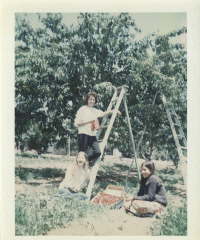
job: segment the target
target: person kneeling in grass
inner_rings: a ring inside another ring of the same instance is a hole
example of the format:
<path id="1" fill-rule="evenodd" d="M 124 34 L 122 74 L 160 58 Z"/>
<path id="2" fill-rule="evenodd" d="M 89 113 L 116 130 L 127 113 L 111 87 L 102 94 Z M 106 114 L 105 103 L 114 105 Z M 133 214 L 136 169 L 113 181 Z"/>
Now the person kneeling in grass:
<path id="1" fill-rule="evenodd" d="M 75 161 L 67 168 L 64 180 L 60 184 L 57 196 L 62 196 L 65 198 L 75 198 L 80 200 L 84 200 L 87 198 L 85 194 L 81 191 L 87 186 L 89 179 L 89 174 L 90 172 L 88 167 L 88 163 L 87 156 L 85 152 L 79 152 Z"/>
<path id="2" fill-rule="evenodd" d="M 132 197 L 128 197 L 126 196 L 124 200 L 124 207 L 127 212 L 130 212 L 138 216 L 152 216 L 157 213 L 160 213 L 164 208 L 167 204 L 166 192 L 162 182 L 160 178 L 158 176 L 154 175 L 155 167 L 154 162 L 152 161 L 146 161 L 142 163 L 141 168 L 141 179 L 139 191 L 137 195 L 137 196 Z"/>

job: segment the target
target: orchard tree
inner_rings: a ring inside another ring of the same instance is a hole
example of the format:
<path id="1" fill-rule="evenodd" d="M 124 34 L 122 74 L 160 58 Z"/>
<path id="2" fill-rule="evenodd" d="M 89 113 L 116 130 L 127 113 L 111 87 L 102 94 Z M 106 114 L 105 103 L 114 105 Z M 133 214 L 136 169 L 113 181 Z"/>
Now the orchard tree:
<path id="1" fill-rule="evenodd" d="M 69 30 L 62 22 L 62 14 L 48 14 L 45 16 L 40 15 L 39 18 L 43 26 L 34 30 L 29 22 L 23 19 L 17 19 L 16 24 L 16 41 L 18 44 L 16 50 L 16 142 L 20 141 L 22 134 L 25 133 L 35 125 L 40 129 L 41 133 L 50 132 L 49 144 L 56 139 L 58 144 L 65 144 L 67 135 L 74 135 L 73 119 L 76 111 L 82 103 L 83 97 L 88 91 L 93 89 L 95 84 L 107 80 L 120 85 L 123 81 L 124 75 L 122 77 L 118 76 L 120 67 L 124 65 L 129 46 L 129 28 L 133 28 L 132 32 L 138 31 L 134 22 L 128 14 L 121 14 L 118 16 L 111 16 L 108 14 L 80 14 L 79 20 L 79 24 Z"/>
<path id="2" fill-rule="evenodd" d="M 62 139 L 63 142 L 70 131 L 64 127 L 70 115 L 69 113 L 72 107 L 70 101 L 72 97 L 69 89 L 67 80 L 63 70 L 63 65 L 66 61 L 66 52 L 68 52 L 69 48 L 68 44 L 62 44 L 60 38 L 64 35 L 66 39 L 69 35 L 69 31 L 61 22 L 62 16 L 59 14 L 52 15 L 48 13 L 47 16 L 41 20 L 45 24 L 43 27 L 36 30 L 31 27 L 30 23 L 26 22 L 25 20 L 17 19 L 16 24 L 16 99 L 16 142 L 21 139 L 22 134 L 27 133 L 34 127 L 40 131 L 41 135 L 40 141 L 43 142 L 43 149 L 46 149 L 46 145 L 56 141 L 56 139 Z M 60 35 L 56 31 L 60 29 Z M 65 122 L 63 120 L 65 116 Z"/>
<path id="3" fill-rule="evenodd" d="M 181 44 L 171 42 L 172 38 L 183 33 L 185 29 L 164 35 L 151 35 L 139 40 L 135 38 L 139 31 L 133 18 L 127 12 L 116 15 L 104 13 L 80 13 L 77 24 L 67 27 L 62 20 L 62 14 L 54 14 L 38 14 L 39 27 L 34 29 L 26 17 L 16 15 L 16 62 L 15 66 L 16 72 L 16 144 L 21 146 L 25 145 L 30 148 L 35 148 L 39 152 L 46 151 L 48 144 L 57 144 L 57 146 L 65 146 L 70 135 L 74 147 L 76 141 L 77 133 L 73 123 L 76 111 L 83 103 L 83 98 L 88 91 L 96 90 L 99 96 L 98 107 L 105 111 L 113 94 L 113 86 L 128 85 L 127 97 L 132 127 L 138 150 L 141 154 L 147 153 L 151 156 L 154 150 L 172 152 L 169 142 L 171 134 L 161 99 L 161 95 L 165 94 L 169 102 L 174 105 L 184 124 L 186 131 L 186 50 Z M 125 154 L 131 152 L 130 143 L 123 143 L 129 134 L 124 110 L 121 106 L 122 116 L 117 118 L 109 140 L 111 149 L 117 147 Z M 137 145 L 142 138 L 142 149 Z"/>

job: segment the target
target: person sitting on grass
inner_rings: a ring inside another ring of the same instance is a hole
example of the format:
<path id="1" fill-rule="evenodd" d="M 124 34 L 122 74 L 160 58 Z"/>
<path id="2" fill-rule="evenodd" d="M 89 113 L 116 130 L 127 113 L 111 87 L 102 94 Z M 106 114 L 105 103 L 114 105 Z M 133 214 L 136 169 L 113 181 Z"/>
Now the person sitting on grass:
<path id="1" fill-rule="evenodd" d="M 126 212 L 130 212 L 138 216 L 152 216 L 157 213 L 160 213 L 164 208 L 167 204 L 166 192 L 162 182 L 160 178 L 154 174 L 155 168 L 154 162 L 152 161 L 146 161 L 142 163 L 141 168 L 141 179 L 139 191 L 137 195 L 138 196 L 130 197 L 126 196 L 124 200 L 124 207 L 126 211 Z"/>
<path id="2" fill-rule="evenodd" d="M 79 152 L 76 159 L 75 160 L 72 164 L 70 164 L 66 171 L 65 177 L 63 181 L 60 184 L 57 196 L 62 196 L 66 198 L 76 198 L 80 200 L 83 200 L 87 198 L 85 194 L 82 191 L 87 185 L 89 181 L 89 177 L 90 173 L 88 166 L 87 154 L 84 152 Z"/>

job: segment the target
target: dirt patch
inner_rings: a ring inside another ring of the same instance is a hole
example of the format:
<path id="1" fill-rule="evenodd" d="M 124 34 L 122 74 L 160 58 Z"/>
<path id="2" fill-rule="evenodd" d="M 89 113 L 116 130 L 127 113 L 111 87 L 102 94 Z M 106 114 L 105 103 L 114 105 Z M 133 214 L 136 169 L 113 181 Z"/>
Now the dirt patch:
<path id="1" fill-rule="evenodd" d="M 136 235 L 134 236 L 145 235 L 151 235 L 150 228 L 155 218 L 142 218 L 136 217 L 131 214 L 128 214 L 122 209 L 118 210 L 109 210 L 101 216 L 96 217 L 94 216 L 77 220 L 70 223 L 65 226 L 65 228 L 51 230 L 47 235 L 62 236 L 66 235 L 77 236 L 99 236 L 97 235 L 106 236 L 131 236 Z"/>

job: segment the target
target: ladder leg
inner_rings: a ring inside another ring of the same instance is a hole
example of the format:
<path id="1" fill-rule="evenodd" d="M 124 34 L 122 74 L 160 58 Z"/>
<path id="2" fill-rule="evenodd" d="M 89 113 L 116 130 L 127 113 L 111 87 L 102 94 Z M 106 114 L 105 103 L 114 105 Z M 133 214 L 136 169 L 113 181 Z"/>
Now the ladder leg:
<path id="1" fill-rule="evenodd" d="M 99 161 L 97 162 L 96 162 L 91 171 L 90 175 L 90 179 L 86 193 L 86 195 L 90 201 L 92 191 L 95 181 L 98 170 L 99 169 L 100 161 Z"/>
<path id="2" fill-rule="evenodd" d="M 173 110 L 172 111 L 175 117 L 175 121 L 176 121 L 179 127 L 179 132 L 180 130 L 179 134 L 180 132 L 181 136 L 183 139 L 184 146 L 187 147 L 187 141 L 182 127 L 181 123 L 179 119 L 179 117 L 175 111 L 173 107 Z"/>
<path id="3" fill-rule="evenodd" d="M 136 148 L 136 152 L 139 153 L 141 144 L 143 140 L 144 133 L 146 132 L 146 125 L 145 127 L 140 138 Z"/>
<path id="4" fill-rule="evenodd" d="M 132 145 L 134 156 L 136 166 L 138 174 L 138 179 L 140 180 L 141 178 L 139 169 L 137 161 L 137 155 L 136 150 L 135 143 L 132 131 L 130 120 L 128 109 L 126 99 L 126 97 L 124 97 L 123 102 L 124 102 L 125 110 L 127 118 L 129 130 L 129 132 L 131 139 Z"/>

